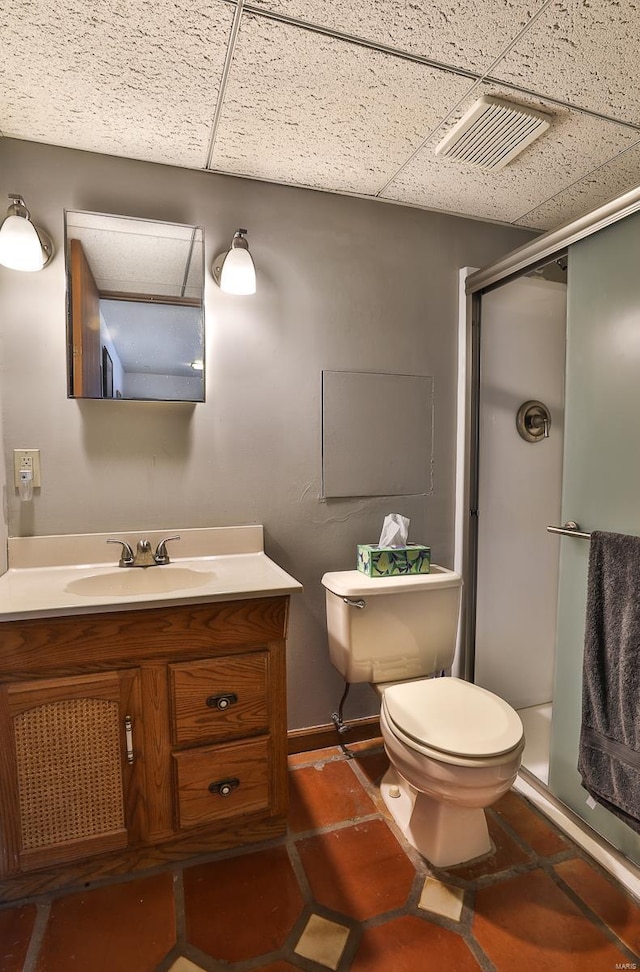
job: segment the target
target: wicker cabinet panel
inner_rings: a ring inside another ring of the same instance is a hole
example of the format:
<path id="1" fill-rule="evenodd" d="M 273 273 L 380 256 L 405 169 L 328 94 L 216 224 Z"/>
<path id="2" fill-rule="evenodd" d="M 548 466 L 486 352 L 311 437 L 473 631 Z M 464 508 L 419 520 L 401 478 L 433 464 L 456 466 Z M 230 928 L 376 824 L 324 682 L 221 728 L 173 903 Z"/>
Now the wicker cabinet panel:
<path id="1" fill-rule="evenodd" d="M 205 824 L 214 821 L 268 809 L 269 803 L 270 756 L 268 738 L 264 737 L 226 745 L 203 747 L 173 754 L 176 772 L 179 828 L 187 828 Z"/>
<path id="2" fill-rule="evenodd" d="M 129 841 L 124 766 L 124 718 L 122 694 L 123 678 L 128 698 L 136 673 L 130 672 L 121 677 L 117 672 L 14 684 L 3 689 L 4 723 L 10 734 L 8 742 L 11 758 L 4 782 L 11 788 L 17 815 L 14 852 L 21 869 L 27 870 L 127 847 Z"/>
<path id="3" fill-rule="evenodd" d="M 86 698 L 62 700 L 37 706 L 17 716 L 14 721 L 19 799 L 23 849 L 30 850 L 52 844 L 120 831 L 126 843 L 119 745 L 119 714 L 117 701 Z"/>
<path id="4" fill-rule="evenodd" d="M 184 746 L 244 737 L 266 732 L 269 724 L 268 693 L 269 655 L 266 650 L 251 653 L 170 665 L 173 719 L 171 724 L 175 746 Z"/>

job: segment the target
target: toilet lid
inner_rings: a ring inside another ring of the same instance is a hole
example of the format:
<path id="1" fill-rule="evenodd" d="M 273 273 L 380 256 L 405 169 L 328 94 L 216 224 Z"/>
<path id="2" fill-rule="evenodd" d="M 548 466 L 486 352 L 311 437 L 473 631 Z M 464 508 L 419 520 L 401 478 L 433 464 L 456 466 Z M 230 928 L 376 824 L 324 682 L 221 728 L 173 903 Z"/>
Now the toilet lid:
<path id="1" fill-rule="evenodd" d="M 523 735 L 523 726 L 517 713 L 508 703 L 492 693 L 472 683 L 452 677 L 440 677 L 396 684 L 384 690 L 383 703 L 389 720 L 404 734 L 417 742 L 448 754 L 473 757 L 492 756 L 508 752 L 518 745 Z"/>

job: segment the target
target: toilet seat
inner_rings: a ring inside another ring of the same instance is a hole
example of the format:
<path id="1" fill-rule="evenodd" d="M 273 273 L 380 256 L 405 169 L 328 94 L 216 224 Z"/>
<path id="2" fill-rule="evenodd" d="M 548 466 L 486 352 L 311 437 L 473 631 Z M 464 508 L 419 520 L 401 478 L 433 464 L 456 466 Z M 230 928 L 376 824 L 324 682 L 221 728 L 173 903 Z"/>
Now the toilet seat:
<path id="1" fill-rule="evenodd" d="M 504 700 L 475 684 L 453 677 L 441 677 L 400 683 L 386 687 L 382 701 L 383 714 L 390 730 L 408 746 L 425 755 L 450 763 L 476 765 L 480 761 L 497 762 L 523 745 L 523 725 L 516 711 Z"/>

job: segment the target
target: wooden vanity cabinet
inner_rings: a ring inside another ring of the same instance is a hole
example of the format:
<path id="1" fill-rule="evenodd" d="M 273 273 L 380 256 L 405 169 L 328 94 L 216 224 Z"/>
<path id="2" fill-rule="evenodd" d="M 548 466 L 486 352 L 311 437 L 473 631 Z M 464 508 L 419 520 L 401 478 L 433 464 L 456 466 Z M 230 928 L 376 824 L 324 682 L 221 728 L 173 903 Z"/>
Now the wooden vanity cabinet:
<path id="1" fill-rule="evenodd" d="M 11 900 L 49 889 L 85 884 L 100 878 L 273 837 L 284 832 L 287 803 L 285 657 L 288 596 L 253 599 L 0 623 L 0 900 Z"/>

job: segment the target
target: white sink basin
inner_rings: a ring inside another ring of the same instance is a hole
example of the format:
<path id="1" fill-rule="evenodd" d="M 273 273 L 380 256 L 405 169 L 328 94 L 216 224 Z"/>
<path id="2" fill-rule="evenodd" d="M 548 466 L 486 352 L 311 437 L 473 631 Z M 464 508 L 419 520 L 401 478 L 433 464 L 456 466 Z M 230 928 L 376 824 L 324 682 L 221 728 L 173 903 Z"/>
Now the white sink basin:
<path id="1" fill-rule="evenodd" d="M 214 575 L 209 571 L 198 571 L 170 565 L 138 568 L 122 568 L 81 577 L 70 582 L 64 588 L 67 592 L 87 597 L 144 595 L 145 594 L 161 594 L 195 589 L 209 584 Z"/>
<path id="2" fill-rule="evenodd" d="M 219 601 L 282 596 L 302 590 L 302 585 L 270 559 L 264 552 L 262 525 L 193 529 L 170 529 L 148 533 L 152 549 L 167 535 L 181 535 L 179 554 L 170 564 L 138 568 L 120 568 L 112 558 L 114 551 L 105 545 L 111 534 L 86 534 L 10 539 L 10 567 L 0 578 L 0 622 L 30 618 L 60 616 L 172 605 L 212 603 Z M 136 545 L 137 534 L 123 534 L 127 543 Z"/>

